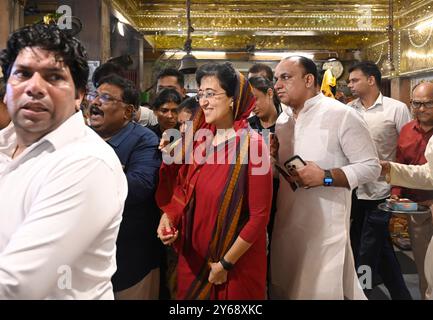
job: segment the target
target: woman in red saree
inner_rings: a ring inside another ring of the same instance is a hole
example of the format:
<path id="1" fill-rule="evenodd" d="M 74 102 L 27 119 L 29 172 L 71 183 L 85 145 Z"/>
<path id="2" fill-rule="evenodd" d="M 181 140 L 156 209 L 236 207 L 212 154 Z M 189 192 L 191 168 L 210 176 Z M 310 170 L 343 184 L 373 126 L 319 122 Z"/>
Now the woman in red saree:
<path id="1" fill-rule="evenodd" d="M 247 119 L 253 107 L 254 99 L 249 82 L 228 63 L 219 64 L 210 63 L 198 68 L 196 75 L 199 91 L 197 96 L 201 107 L 193 117 L 193 132 L 196 138 L 206 128 L 210 134 L 193 143 L 194 157 L 192 164 L 170 165 L 163 164 L 160 171 L 160 182 L 156 195 L 158 205 L 164 211 L 157 232 L 162 242 L 167 245 L 174 244 L 179 254 L 177 273 L 177 299 L 266 299 L 266 227 L 268 222 L 272 195 L 272 179 L 268 150 L 261 138 L 254 130 L 248 131 Z"/>

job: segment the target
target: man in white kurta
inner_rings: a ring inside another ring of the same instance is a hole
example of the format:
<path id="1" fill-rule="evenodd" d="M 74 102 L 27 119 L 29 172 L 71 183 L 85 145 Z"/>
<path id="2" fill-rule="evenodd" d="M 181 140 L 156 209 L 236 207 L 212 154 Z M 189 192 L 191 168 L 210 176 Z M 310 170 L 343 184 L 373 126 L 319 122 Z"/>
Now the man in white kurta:
<path id="1" fill-rule="evenodd" d="M 316 93 L 316 82 L 317 70 L 311 59 L 292 57 L 281 61 L 276 70 L 276 80 L 275 89 L 282 102 L 291 107 L 280 115 L 276 124 L 276 134 L 279 144 L 278 161 L 281 165 L 295 154 L 309 162 L 307 166 L 297 171 L 299 175 L 298 182 L 304 186 L 293 191 L 288 182 L 280 177 L 280 188 L 278 192 L 277 206 L 271 250 L 271 268 L 270 298 L 275 299 L 366 299 L 356 276 L 349 238 L 349 219 L 351 200 L 351 190 L 358 185 L 374 180 L 379 176 L 380 168 L 374 145 L 365 123 L 354 110 L 335 100 Z M 329 170 L 334 180 L 331 186 L 323 186 L 324 169 Z"/>
<path id="2" fill-rule="evenodd" d="M 392 185 L 415 189 L 429 190 L 433 190 L 433 141 L 431 137 L 425 150 L 425 156 L 427 163 L 423 165 L 407 165 L 390 162 L 382 162 L 383 172 L 387 177 L 387 181 Z M 433 242 L 431 239 L 425 256 L 424 269 L 426 279 L 428 287 L 425 294 L 425 299 L 433 300 Z M 433 212 L 433 205 L 431 209 Z"/>

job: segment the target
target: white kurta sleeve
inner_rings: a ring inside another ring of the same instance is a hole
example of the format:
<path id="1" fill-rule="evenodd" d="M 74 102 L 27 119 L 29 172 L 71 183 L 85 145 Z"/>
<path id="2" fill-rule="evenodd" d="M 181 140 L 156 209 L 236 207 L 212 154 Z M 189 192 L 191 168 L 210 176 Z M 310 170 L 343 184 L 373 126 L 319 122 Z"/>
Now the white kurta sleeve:
<path id="1" fill-rule="evenodd" d="M 355 110 L 349 109 L 341 124 L 340 123 L 339 134 L 340 144 L 343 151 L 348 160 L 349 164 L 341 168 L 345 174 L 351 189 L 353 189 L 359 185 L 376 180 L 380 174 L 381 168 L 375 147 L 367 126 L 364 120 L 357 114 Z"/>
<path id="2" fill-rule="evenodd" d="M 407 188 L 429 190 L 433 189 L 433 141 L 431 137 L 426 147 L 425 156 L 428 162 L 423 165 L 407 165 L 396 163 L 391 163 L 390 180 L 390 184 Z"/>
<path id="3" fill-rule="evenodd" d="M 117 232 L 114 226 L 119 225 L 127 192 L 126 179 L 120 170 L 116 172 L 101 160 L 89 157 L 85 159 L 67 159 L 61 162 L 46 176 L 46 180 L 34 182 L 39 186 L 37 192 L 28 196 L 33 197 L 29 203 L 28 213 L 19 228 L 12 236 L 10 240 L 0 255 L 0 299 L 43 299 L 58 284 L 59 276 L 59 268 L 72 265 L 76 259 L 88 250 L 107 229 L 112 228 L 113 233 Z"/>

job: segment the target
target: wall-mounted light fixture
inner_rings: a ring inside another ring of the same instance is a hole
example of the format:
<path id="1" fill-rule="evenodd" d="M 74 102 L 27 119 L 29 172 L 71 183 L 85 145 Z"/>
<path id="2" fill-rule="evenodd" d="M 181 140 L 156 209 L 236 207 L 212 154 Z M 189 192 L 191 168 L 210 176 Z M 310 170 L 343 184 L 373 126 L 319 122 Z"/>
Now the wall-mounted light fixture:
<path id="1" fill-rule="evenodd" d="M 124 26 L 123 22 L 119 21 L 117 23 L 117 28 L 119 33 L 123 38 L 125 34 Z"/>

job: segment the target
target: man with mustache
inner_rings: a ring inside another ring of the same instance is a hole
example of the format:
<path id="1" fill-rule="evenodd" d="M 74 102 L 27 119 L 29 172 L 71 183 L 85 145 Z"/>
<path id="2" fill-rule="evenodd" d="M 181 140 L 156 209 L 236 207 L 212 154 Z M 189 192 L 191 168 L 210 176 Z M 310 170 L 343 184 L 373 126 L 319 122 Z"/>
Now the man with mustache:
<path id="1" fill-rule="evenodd" d="M 4 100 L 13 124 L 0 132 L 0 192 L 1 196 L 0 229 L 0 299 L 113 299 L 113 289 L 110 280 L 116 269 L 115 261 L 116 241 L 127 191 L 127 184 L 119 161 L 114 152 L 89 128 L 85 126 L 80 109 L 80 103 L 84 95 L 89 72 L 86 51 L 79 41 L 61 30 L 55 25 L 36 24 L 15 31 L 9 38 L 6 49 L 0 53 L 0 62 L 7 85 Z"/>
<path id="2" fill-rule="evenodd" d="M 358 185 L 376 179 L 380 173 L 380 166 L 373 143 L 365 123 L 354 110 L 333 99 L 326 97 L 317 90 L 317 68 L 313 60 L 300 56 L 293 56 L 280 61 L 275 70 L 275 89 L 281 101 L 290 107 L 279 115 L 276 124 L 275 134 L 279 143 L 279 149 L 274 155 L 281 166 L 294 155 L 299 155 L 306 163 L 305 167 L 290 171 L 293 181 L 281 179 L 277 199 L 277 209 L 271 243 L 271 269 L 270 298 L 275 299 L 365 299 L 356 275 L 349 237 L 349 222 L 351 190 Z M 292 191 L 289 182 L 296 182 L 302 187 Z"/>
<path id="3" fill-rule="evenodd" d="M 159 139 L 151 130 L 132 121 L 134 109 L 139 106 L 139 94 L 133 83 L 115 74 L 111 74 L 98 81 L 98 87 L 90 106 L 90 126 L 113 148 L 120 160 L 127 178 L 129 190 L 125 205 L 117 243 L 117 264 L 118 268 L 112 279 L 116 299 L 157 299 L 159 292 L 160 264 L 162 246 L 154 231 L 159 223 L 160 214 L 154 198 L 162 156 L 158 150 Z"/>

